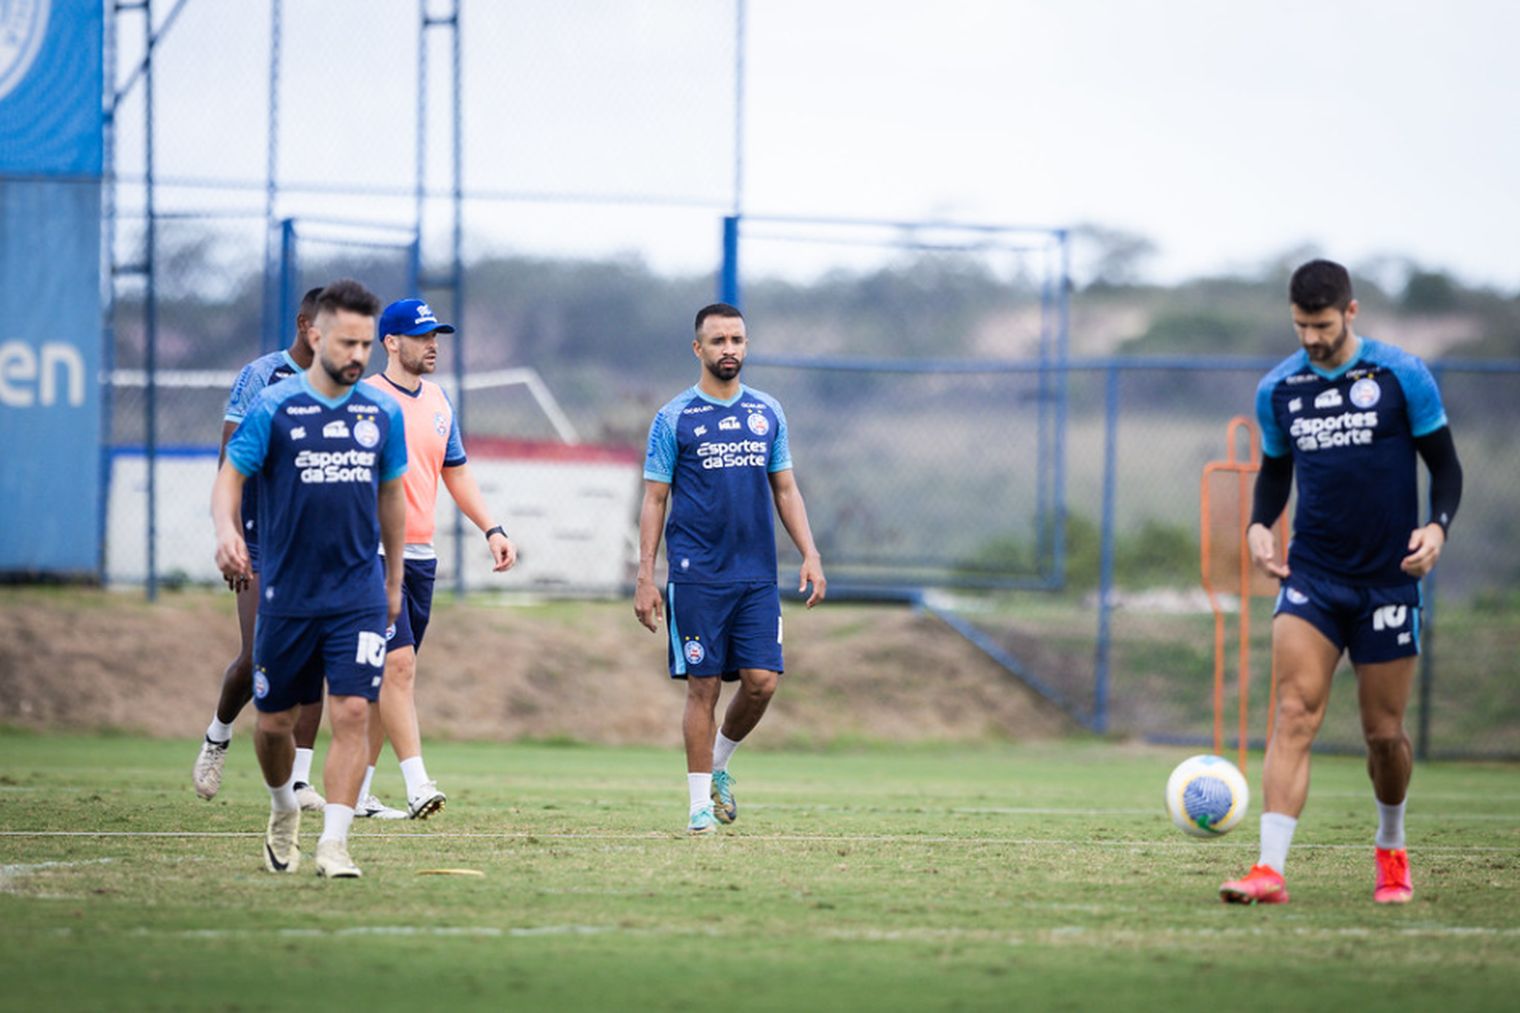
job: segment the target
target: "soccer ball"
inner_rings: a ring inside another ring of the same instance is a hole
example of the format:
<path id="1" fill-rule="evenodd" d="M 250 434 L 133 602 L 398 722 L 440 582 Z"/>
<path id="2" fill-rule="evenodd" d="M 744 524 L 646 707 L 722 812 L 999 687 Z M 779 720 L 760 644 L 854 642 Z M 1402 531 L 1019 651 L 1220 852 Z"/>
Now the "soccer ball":
<path id="1" fill-rule="evenodd" d="M 1172 820 L 1177 827 L 1190 835 L 1207 838 L 1221 836 L 1235 827 L 1245 817 L 1249 800 L 1248 784 L 1238 768 L 1218 755 L 1194 755 L 1180 763 L 1170 775 L 1166 788 L 1166 805 Z"/>

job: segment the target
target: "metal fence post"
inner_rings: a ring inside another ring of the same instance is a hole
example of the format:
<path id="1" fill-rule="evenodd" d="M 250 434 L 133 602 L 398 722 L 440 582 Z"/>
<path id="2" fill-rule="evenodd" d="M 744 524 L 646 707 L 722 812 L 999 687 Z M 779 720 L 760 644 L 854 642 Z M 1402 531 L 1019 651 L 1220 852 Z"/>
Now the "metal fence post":
<path id="1" fill-rule="evenodd" d="M 1092 727 L 1101 734 L 1107 730 L 1111 640 L 1110 621 L 1114 580 L 1115 532 L 1115 505 L 1117 480 L 1116 451 L 1120 384 L 1118 367 L 1110 363 L 1106 371 L 1104 470 L 1102 501 L 1100 582 L 1098 608 L 1098 625 L 1095 666 Z"/>

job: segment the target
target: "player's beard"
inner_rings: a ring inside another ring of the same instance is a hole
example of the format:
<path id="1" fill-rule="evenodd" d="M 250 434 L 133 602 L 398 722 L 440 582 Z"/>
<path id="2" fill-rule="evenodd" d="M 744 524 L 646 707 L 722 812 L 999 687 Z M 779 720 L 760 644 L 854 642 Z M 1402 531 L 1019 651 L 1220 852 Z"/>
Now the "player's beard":
<path id="1" fill-rule="evenodd" d="M 706 367 L 709 373 L 717 379 L 726 383 L 736 378 L 742 370 L 743 362 L 738 360 L 721 360 L 717 363 L 707 363 Z"/>
<path id="2" fill-rule="evenodd" d="M 421 376 L 435 372 L 437 361 L 429 362 L 425 353 L 420 353 L 409 357 L 404 351 L 401 355 L 401 364 L 405 370 L 415 376 Z"/>
<path id="3" fill-rule="evenodd" d="M 322 367 L 333 381 L 342 386 L 353 386 L 362 376 L 364 368 L 363 364 L 352 364 L 342 367 L 337 367 L 323 355 L 320 359 Z"/>
<path id="4" fill-rule="evenodd" d="M 1349 335 L 1349 328 L 1343 316 L 1340 332 L 1333 338 L 1328 340 L 1323 344 L 1307 346 L 1305 350 L 1312 362 L 1320 363 L 1333 361 L 1340 353 Z"/>

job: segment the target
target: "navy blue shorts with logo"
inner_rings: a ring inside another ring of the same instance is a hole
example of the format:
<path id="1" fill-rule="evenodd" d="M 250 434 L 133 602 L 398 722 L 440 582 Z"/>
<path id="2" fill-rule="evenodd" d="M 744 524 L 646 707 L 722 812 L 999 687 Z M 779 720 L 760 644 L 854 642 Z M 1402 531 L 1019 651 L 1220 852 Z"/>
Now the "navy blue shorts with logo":
<path id="1" fill-rule="evenodd" d="M 387 651 L 409 646 L 419 649 L 429 622 L 437 565 L 436 559 L 417 560 L 409 559 L 404 561 L 404 569 L 401 610 L 396 621 L 386 631 Z"/>
<path id="2" fill-rule="evenodd" d="M 671 583 L 667 585 L 667 622 L 669 630 L 669 665 L 672 678 L 721 676 L 724 681 L 736 681 L 742 668 L 784 672 L 782 645 L 783 634 L 779 592 L 774 582 L 759 584 L 707 584 Z"/>
<path id="3" fill-rule="evenodd" d="M 1298 571 L 1283 580 L 1273 614 L 1290 614 L 1308 621 L 1340 650 L 1347 651 L 1353 663 L 1380 663 L 1419 654 L 1420 587 L 1417 583 L 1393 587 L 1361 587 Z"/>
<path id="4" fill-rule="evenodd" d="M 384 608 L 314 617 L 257 616 L 254 647 L 254 701 L 258 711 L 281 712 L 303 703 L 320 700 L 324 676 L 330 696 L 359 696 L 373 702 L 377 700 L 384 672 L 386 612 Z"/>

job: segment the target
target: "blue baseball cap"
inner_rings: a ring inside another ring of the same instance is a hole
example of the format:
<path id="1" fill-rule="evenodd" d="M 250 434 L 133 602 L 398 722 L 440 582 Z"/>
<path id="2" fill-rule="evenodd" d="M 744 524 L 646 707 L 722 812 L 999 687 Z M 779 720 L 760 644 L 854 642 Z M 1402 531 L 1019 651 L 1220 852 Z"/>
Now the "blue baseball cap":
<path id="1" fill-rule="evenodd" d="M 455 326 L 440 323 L 429 305 L 421 299 L 409 298 L 396 301 L 386 306 L 380 318 L 378 330 L 381 337 L 392 335 L 422 336 L 433 333 L 455 333 Z"/>

